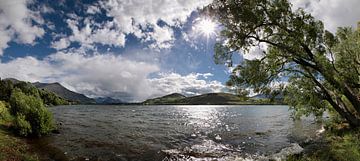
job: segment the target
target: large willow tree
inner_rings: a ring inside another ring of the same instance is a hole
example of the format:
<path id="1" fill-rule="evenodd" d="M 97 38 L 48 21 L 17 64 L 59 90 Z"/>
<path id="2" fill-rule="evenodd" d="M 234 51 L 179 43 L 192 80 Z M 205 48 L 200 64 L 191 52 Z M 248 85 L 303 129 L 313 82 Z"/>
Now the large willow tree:
<path id="1" fill-rule="evenodd" d="M 296 111 L 306 113 L 320 113 L 328 108 L 335 110 L 341 116 L 354 126 L 360 126 L 360 102 L 359 98 L 360 78 L 360 38 L 359 31 L 355 31 L 350 28 L 340 28 L 335 35 L 325 30 L 322 22 L 315 19 L 312 16 L 301 9 L 294 11 L 290 3 L 286 0 L 216 0 L 205 9 L 206 13 L 213 14 L 225 28 L 221 33 L 222 38 L 217 44 L 215 48 L 215 60 L 217 63 L 228 62 L 232 62 L 232 54 L 239 51 L 244 52 L 261 44 L 265 44 L 269 47 L 263 54 L 263 58 L 254 60 L 246 60 L 236 67 L 230 78 L 229 85 L 244 89 L 249 88 L 264 92 L 272 85 L 279 80 L 287 80 L 287 84 L 285 88 L 286 100 Z"/>

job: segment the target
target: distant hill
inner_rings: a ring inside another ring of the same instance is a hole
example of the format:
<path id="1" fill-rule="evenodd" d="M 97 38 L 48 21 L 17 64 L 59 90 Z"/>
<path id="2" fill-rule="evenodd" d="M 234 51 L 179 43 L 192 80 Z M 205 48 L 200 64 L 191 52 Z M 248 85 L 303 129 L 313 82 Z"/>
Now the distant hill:
<path id="1" fill-rule="evenodd" d="M 173 94 L 167 95 L 165 96 L 147 100 L 143 102 L 143 104 L 148 105 L 170 104 L 193 105 L 201 105 L 205 104 L 210 105 L 217 105 L 236 104 L 250 104 L 250 102 L 248 102 L 244 101 L 244 98 L 242 98 L 236 95 L 228 93 L 211 93 L 195 96 L 189 97 L 176 93 Z"/>
<path id="2" fill-rule="evenodd" d="M 96 102 L 95 100 L 86 96 L 82 94 L 77 93 L 67 89 L 59 83 L 44 83 L 36 82 L 31 84 L 40 89 L 43 89 L 52 92 L 65 99 L 71 101 L 76 102 L 82 104 L 95 104 Z"/>
<path id="3" fill-rule="evenodd" d="M 164 96 L 151 99 L 149 99 L 143 102 L 143 104 L 149 105 L 152 104 L 178 104 L 180 100 L 185 98 L 187 97 L 183 95 L 178 93 L 171 93 L 173 94 L 166 95 Z"/>
<path id="4" fill-rule="evenodd" d="M 119 104 L 124 104 L 124 103 L 123 101 L 118 99 L 114 99 L 110 97 L 97 97 L 99 98 L 95 98 L 96 104 L 108 105 Z"/>
<path id="5" fill-rule="evenodd" d="M 216 105 L 235 104 L 246 104 L 246 101 L 242 98 L 236 95 L 228 93 L 207 93 L 209 94 L 197 95 L 199 96 L 188 97 L 179 101 L 183 104 L 193 104 L 198 105 L 205 104 Z"/>

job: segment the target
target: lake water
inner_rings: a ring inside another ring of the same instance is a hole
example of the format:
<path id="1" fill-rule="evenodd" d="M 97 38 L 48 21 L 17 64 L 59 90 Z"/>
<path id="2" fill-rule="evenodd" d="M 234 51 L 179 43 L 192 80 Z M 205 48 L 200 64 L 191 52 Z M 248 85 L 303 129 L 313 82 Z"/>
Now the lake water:
<path id="1" fill-rule="evenodd" d="M 234 158 L 255 158 L 259 156 L 268 156 L 278 152 L 282 149 L 290 146 L 294 143 L 313 137 L 321 125 L 309 118 L 294 122 L 290 117 L 290 112 L 287 106 L 263 105 L 240 106 L 226 105 L 216 106 L 212 105 L 182 106 L 171 105 L 161 106 L 118 106 L 83 105 L 79 106 L 59 106 L 50 108 L 59 124 L 60 132 L 34 142 L 50 158 L 57 160 L 137 160 L 161 161 L 172 160 L 234 160 Z"/>

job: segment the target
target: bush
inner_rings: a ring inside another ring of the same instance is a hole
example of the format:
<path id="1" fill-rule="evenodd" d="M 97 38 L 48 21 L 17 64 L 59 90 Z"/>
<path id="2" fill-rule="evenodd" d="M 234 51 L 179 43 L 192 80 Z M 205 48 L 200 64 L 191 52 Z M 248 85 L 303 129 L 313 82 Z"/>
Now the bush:
<path id="1" fill-rule="evenodd" d="M 0 121 L 4 121 L 7 122 L 11 121 L 12 115 L 11 117 L 10 112 L 8 107 L 9 105 L 7 103 L 0 101 Z"/>
<path id="2" fill-rule="evenodd" d="M 52 115 L 44 106 L 42 101 L 40 98 L 33 96 L 28 96 L 19 89 L 15 88 L 12 92 L 10 99 L 10 103 L 11 107 L 10 111 L 12 115 L 16 117 L 14 124 L 14 128 L 18 134 L 23 135 L 21 136 L 34 135 L 39 136 L 47 134 L 54 129 L 54 125 Z"/>
<path id="3" fill-rule="evenodd" d="M 14 128 L 19 135 L 23 136 L 27 136 L 32 133 L 32 128 L 29 122 L 27 121 L 25 116 L 21 114 L 20 114 L 16 116 L 14 120 Z"/>

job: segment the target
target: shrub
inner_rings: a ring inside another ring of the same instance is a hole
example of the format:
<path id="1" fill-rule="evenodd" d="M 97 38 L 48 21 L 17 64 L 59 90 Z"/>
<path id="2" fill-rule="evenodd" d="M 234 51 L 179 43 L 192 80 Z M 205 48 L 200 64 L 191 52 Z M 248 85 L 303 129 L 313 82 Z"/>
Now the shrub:
<path id="1" fill-rule="evenodd" d="M 54 129 L 54 125 L 52 115 L 44 106 L 42 101 L 40 98 L 33 96 L 29 96 L 25 94 L 19 89 L 15 88 L 12 92 L 10 99 L 11 110 L 11 114 L 16 117 L 14 125 L 14 128 L 18 134 L 23 135 L 21 136 L 34 135 L 39 136 L 47 134 Z M 30 126 L 30 131 L 29 129 Z"/>
<path id="2" fill-rule="evenodd" d="M 12 115 L 11 117 L 10 112 L 8 107 L 9 105 L 7 103 L 0 101 L 0 121 L 4 121 L 7 122 L 11 121 Z"/>
<path id="3" fill-rule="evenodd" d="M 27 136 L 32 133 L 32 128 L 30 124 L 26 119 L 26 118 L 23 114 L 19 114 L 15 117 L 14 122 L 14 128 L 19 135 L 23 136 Z"/>

